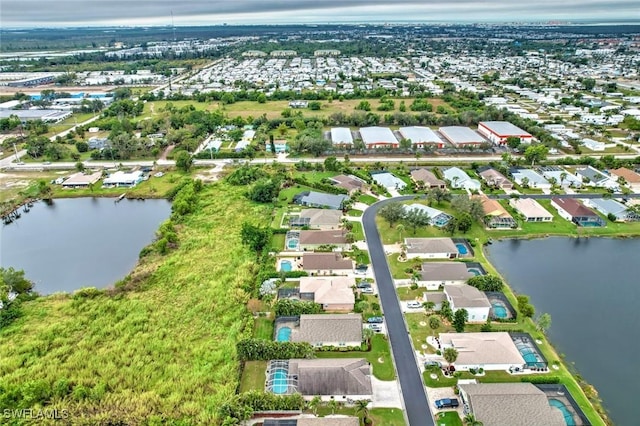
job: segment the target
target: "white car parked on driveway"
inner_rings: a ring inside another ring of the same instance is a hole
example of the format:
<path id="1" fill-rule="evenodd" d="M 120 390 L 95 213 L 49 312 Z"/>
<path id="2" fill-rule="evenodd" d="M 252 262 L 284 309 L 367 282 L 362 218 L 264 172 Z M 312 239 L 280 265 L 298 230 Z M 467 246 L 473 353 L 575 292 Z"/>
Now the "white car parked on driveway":
<path id="1" fill-rule="evenodd" d="M 410 301 L 408 302 L 407 303 L 407 308 L 413 309 L 417 309 L 422 307 L 422 303 L 421 303 L 417 301 Z"/>

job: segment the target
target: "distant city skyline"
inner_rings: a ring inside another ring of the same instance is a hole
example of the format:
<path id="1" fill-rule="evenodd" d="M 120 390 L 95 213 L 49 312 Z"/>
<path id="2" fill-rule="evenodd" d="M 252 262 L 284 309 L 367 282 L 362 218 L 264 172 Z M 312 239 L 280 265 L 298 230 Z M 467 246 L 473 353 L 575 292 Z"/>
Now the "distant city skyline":
<path id="1" fill-rule="evenodd" d="M 0 25 L 4 28 L 88 26 L 148 26 L 171 25 L 172 21 L 177 26 L 191 25 L 248 24 L 298 24 L 313 23 L 322 24 L 333 23 L 456 22 L 460 23 L 483 22 L 597 21 L 602 22 L 617 21 L 640 22 L 640 11 L 637 0 L 568 0 L 563 2 L 540 0 L 528 4 L 505 0 L 489 0 L 481 2 L 474 0 L 409 0 L 392 1 L 384 0 L 271 0 L 220 0 L 216 2 L 201 0 L 178 2 L 171 0 L 105 0 L 98 2 L 83 0 L 2 0 L 0 19 Z"/>

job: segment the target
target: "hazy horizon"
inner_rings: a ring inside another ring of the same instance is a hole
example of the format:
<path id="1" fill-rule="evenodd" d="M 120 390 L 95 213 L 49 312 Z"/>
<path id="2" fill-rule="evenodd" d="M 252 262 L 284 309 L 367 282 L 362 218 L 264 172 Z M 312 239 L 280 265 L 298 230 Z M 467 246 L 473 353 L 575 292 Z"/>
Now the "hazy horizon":
<path id="1" fill-rule="evenodd" d="M 384 0 L 325 0 L 321 2 L 308 0 L 243 0 L 211 2 L 200 0 L 178 3 L 171 0 L 104 0 L 100 3 L 83 0 L 3 0 L 0 22 L 2 28 L 53 28 L 57 27 L 160 26 L 172 25 L 179 26 L 297 24 L 428 23 L 438 22 L 445 23 L 538 23 L 552 21 L 581 22 L 611 22 L 640 23 L 640 19 L 629 19 L 638 15 L 638 0 L 568 0 L 562 3 L 549 0 L 543 0 L 530 4 L 515 3 L 507 0 L 490 0 L 483 2 L 468 0 L 433 0 L 426 4 L 424 0 L 403 0 L 395 2 Z"/>

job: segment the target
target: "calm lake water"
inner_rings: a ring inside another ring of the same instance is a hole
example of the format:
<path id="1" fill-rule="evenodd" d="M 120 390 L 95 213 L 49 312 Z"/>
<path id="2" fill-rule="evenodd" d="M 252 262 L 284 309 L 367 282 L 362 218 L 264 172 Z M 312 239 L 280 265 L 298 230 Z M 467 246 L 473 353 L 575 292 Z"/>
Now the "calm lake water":
<path id="1" fill-rule="evenodd" d="M 68 292 L 87 286 L 102 288 L 113 284 L 127 275 L 137 263 L 140 250 L 152 241 L 160 224 L 169 217 L 171 206 L 167 200 L 123 200 L 117 203 L 111 198 L 78 198 L 74 199 L 56 199 L 51 206 L 41 202 L 35 204 L 28 213 L 23 213 L 21 218 L 11 224 L 2 226 L 0 237 L 0 266 L 25 270 L 27 277 L 36 283 L 36 290 L 42 295 L 61 291 Z"/>
<path id="2" fill-rule="evenodd" d="M 529 295 L 538 313 L 549 312 L 552 318 L 549 338 L 559 353 L 565 354 L 567 361 L 574 363 L 577 370 L 590 384 L 594 385 L 616 425 L 638 425 L 637 396 L 640 392 L 640 330 L 640 288 L 638 279 L 640 275 L 640 239 L 574 238 L 547 238 L 538 240 L 505 240 L 488 247 L 488 257 L 516 292 Z"/>

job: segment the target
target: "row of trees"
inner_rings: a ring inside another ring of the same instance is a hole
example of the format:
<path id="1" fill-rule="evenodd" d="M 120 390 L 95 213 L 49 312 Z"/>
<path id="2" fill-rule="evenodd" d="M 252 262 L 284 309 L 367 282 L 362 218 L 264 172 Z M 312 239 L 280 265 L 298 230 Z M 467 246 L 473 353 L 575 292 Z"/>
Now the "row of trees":
<path id="1" fill-rule="evenodd" d="M 313 358 L 315 353 L 313 348 L 308 342 L 281 342 L 262 339 L 244 339 L 237 342 L 236 347 L 238 358 L 243 361 L 285 359 L 304 358 Z"/>

